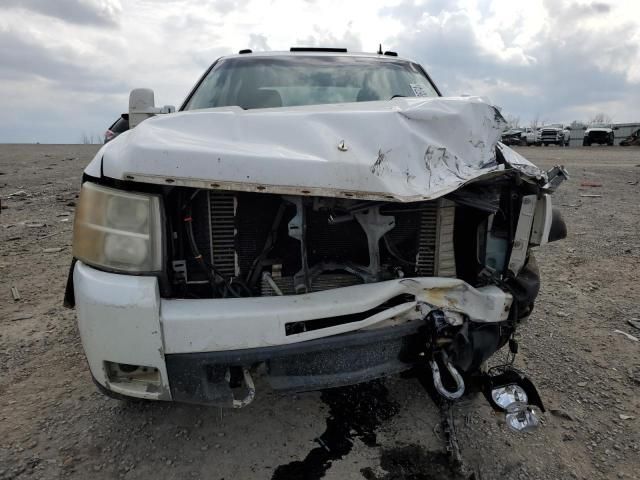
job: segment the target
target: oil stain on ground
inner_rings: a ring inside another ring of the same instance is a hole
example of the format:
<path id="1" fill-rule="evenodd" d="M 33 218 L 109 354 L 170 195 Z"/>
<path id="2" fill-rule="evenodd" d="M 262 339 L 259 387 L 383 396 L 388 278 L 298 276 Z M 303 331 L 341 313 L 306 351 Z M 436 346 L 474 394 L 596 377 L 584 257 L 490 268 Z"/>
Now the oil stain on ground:
<path id="1" fill-rule="evenodd" d="M 366 445 L 370 447 L 377 446 L 376 429 L 385 421 L 389 419 L 398 412 L 398 405 L 389 398 L 389 393 L 382 381 L 374 381 L 368 383 L 322 391 L 321 400 L 329 406 L 329 416 L 326 421 L 326 431 L 316 439 L 318 446 L 312 449 L 302 461 L 295 461 L 278 467 L 272 476 L 272 480 L 317 480 L 323 477 L 333 461 L 341 459 L 352 450 L 354 440 L 359 439 Z"/>
<path id="2" fill-rule="evenodd" d="M 360 471 L 366 480 L 465 480 L 470 478 L 461 474 L 457 468 L 453 466 L 446 452 L 438 451 L 429 451 L 418 445 L 408 445 L 392 449 L 384 450 L 381 455 L 380 466 L 385 472 L 382 476 L 376 475 L 372 468 L 367 467 Z"/>

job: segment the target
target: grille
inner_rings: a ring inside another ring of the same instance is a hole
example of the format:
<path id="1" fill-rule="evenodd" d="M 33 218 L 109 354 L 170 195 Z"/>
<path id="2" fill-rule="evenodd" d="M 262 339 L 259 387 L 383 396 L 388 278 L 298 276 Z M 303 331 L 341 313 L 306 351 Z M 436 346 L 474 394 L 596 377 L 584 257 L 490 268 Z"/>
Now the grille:
<path id="1" fill-rule="evenodd" d="M 455 256 L 453 238 L 454 232 L 455 210 L 455 204 L 447 200 L 442 200 L 437 211 L 437 240 L 435 246 L 435 263 L 433 273 L 435 276 L 446 277 L 455 277 L 456 273 Z"/>
<path id="2" fill-rule="evenodd" d="M 606 139 L 610 136 L 609 135 L 607 132 L 597 131 L 591 131 L 593 132 L 589 132 L 589 138 L 594 139 Z"/>
<path id="3" fill-rule="evenodd" d="M 455 276 L 455 263 L 453 247 L 453 234 L 455 203 L 445 200 L 437 200 L 399 206 L 390 206 L 380 211 L 387 215 L 394 215 L 396 219 L 396 226 L 389 234 L 390 239 L 401 253 L 405 254 L 405 259 L 416 263 L 415 275 L 420 276 Z M 409 258 L 406 253 L 414 252 L 413 258 Z"/>
<path id="4" fill-rule="evenodd" d="M 428 276 L 435 274 L 435 263 L 436 243 L 438 231 L 437 230 L 437 207 L 435 203 L 430 203 L 425 206 L 420 214 L 420 221 L 418 241 L 417 266 L 417 273 L 421 276 Z"/>
<path id="5" fill-rule="evenodd" d="M 235 195 L 229 193 L 209 192 L 209 207 L 210 237 L 211 245 L 210 249 L 211 255 L 211 262 L 215 269 L 224 277 L 234 277 L 237 273 L 237 265 L 235 243 L 235 239 L 236 233 L 235 228 L 236 200 Z"/>

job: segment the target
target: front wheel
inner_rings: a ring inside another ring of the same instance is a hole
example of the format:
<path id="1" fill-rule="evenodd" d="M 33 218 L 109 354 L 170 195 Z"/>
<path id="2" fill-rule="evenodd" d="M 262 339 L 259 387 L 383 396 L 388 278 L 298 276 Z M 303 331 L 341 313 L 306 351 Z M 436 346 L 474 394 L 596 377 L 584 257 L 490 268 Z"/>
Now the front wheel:
<path id="1" fill-rule="evenodd" d="M 583 139 L 583 146 L 590 146 L 591 144 L 589 140 L 585 139 L 584 141 Z"/>

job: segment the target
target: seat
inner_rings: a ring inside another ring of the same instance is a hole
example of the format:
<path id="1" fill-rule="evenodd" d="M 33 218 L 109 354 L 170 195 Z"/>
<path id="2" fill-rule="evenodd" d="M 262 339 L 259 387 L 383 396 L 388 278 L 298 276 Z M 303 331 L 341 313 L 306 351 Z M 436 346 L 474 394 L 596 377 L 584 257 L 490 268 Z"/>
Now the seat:
<path id="1" fill-rule="evenodd" d="M 378 93 L 369 88 L 365 86 L 365 87 L 361 88 L 357 95 L 356 102 L 377 101 L 381 99 Z"/>
<path id="2" fill-rule="evenodd" d="M 245 109 L 272 108 L 282 107 L 282 99 L 278 91 L 273 89 L 258 89 L 248 90 L 248 89 L 240 92 L 238 99 L 239 106 Z"/>

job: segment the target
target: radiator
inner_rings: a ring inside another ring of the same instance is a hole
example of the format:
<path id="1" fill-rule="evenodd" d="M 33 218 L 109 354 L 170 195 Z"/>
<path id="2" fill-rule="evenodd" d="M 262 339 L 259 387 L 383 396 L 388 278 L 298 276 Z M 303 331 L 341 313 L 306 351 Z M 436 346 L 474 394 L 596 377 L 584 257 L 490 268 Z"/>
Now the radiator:
<path id="1" fill-rule="evenodd" d="M 198 208 L 206 208 L 206 215 L 201 212 L 196 217 L 208 220 L 194 225 L 195 236 L 203 254 L 219 274 L 227 278 L 239 277 L 244 280 L 262 253 L 280 208 L 285 208 L 279 227 L 275 231 L 276 241 L 266 260 L 260 267 L 272 272 L 272 280 L 283 294 L 295 294 L 293 275 L 302 268 L 300 242 L 288 235 L 287 225 L 296 213 L 295 206 L 287 203 L 278 195 L 208 191 L 205 202 L 200 203 Z M 380 206 L 380 214 L 395 217 L 395 227 L 385 235 L 388 242 L 380 241 L 380 262 L 385 271 L 381 272 L 380 279 L 394 278 L 389 265 L 400 265 L 405 276 L 433 276 L 456 277 L 453 243 L 455 205 L 445 199 L 407 204 L 387 203 Z M 330 223 L 328 211 L 313 209 L 310 203 L 306 208 L 306 243 L 309 268 L 322 263 L 340 264 L 349 262 L 366 267 L 369 259 L 367 237 L 359 222 Z M 311 291 L 324 290 L 362 283 L 362 278 L 347 271 L 339 270 L 317 274 L 311 282 Z M 257 295 L 276 295 L 271 283 L 264 281 L 258 271 Z"/>

